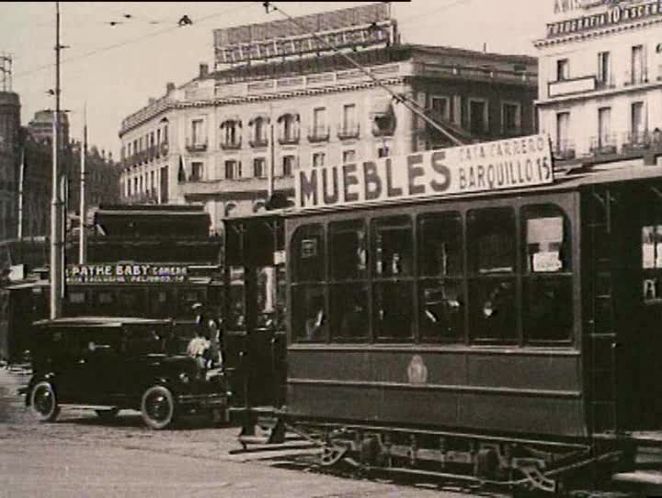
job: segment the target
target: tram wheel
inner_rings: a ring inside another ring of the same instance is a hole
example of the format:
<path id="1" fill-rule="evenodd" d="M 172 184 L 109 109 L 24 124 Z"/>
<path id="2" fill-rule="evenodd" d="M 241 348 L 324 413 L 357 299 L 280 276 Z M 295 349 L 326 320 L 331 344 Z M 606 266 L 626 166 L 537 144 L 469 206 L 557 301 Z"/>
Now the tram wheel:
<path id="1" fill-rule="evenodd" d="M 143 395 L 141 403 L 141 413 L 143 420 L 148 427 L 157 430 L 165 429 L 173 423 L 175 418 L 175 402 L 171 391 L 165 386 L 156 385 L 147 389 Z"/>
<path id="2" fill-rule="evenodd" d="M 326 466 L 330 466 L 334 465 L 342 459 L 348 451 L 348 447 L 329 445 L 325 445 L 322 450 L 320 458 L 321 465 Z"/>
<path id="3" fill-rule="evenodd" d="M 43 381 L 36 384 L 32 390 L 30 396 L 30 403 L 32 412 L 40 422 L 50 422 L 55 421 L 60 412 L 60 410 L 54 388 L 50 382 L 46 381 Z"/>

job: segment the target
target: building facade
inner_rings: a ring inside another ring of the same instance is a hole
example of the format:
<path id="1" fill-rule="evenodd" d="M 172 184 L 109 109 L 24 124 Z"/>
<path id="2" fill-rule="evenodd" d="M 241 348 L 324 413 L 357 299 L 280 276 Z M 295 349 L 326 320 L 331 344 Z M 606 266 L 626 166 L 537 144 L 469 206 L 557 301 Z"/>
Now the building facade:
<path id="1" fill-rule="evenodd" d="M 646 151 L 659 147 L 662 141 L 662 100 L 659 95 L 662 84 L 662 5 L 658 0 L 620 1 L 604 1 L 569 6 L 548 24 L 546 36 L 534 44 L 539 51 L 539 92 L 537 104 L 541 131 L 549 134 L 552 139 L 556 158 L 570 162 L 605 161 L 627 158 L 643 157 Z"/>
<path id="2" fill-rule="evenodd" d="M 0 241 L 17 237 L 16 232 L 18 181 L 20 154 L 19 148 L 20 132 L 20 100 L 18 94 L 11 92 L 0 92 Z"/>
<path id="3" fill-rule="evenodd" d="M 168 83 L 166 94 L 125 119 L 121 125 L 122 159 L 121 191 L 125 202 L 203 203 L 212 218 L 212 230 L 218 230 L 224 217 L 262 211 L 273 193 L 279 194 L 281 204 L 294 197 L 293 176 L 295 169 L 350 162 L 449 146 L 455 143 L 394 98 L 383 86 L 415 103 L 419 109 L 465 143 L 531 134 L 536 130 L 534 102 L 537 89 L 537 60 L 530 57 L 485 53 L 452 48 L 401 44 L 396 39 L 384 46 L 350 51 L 352 59 L 370 72 L 371 76 L 356 68 L 340 54 L 313 54 L 259 61 L 210 72 L 206 64 L 201 64 L 198 77 L 178 88 Z"/>

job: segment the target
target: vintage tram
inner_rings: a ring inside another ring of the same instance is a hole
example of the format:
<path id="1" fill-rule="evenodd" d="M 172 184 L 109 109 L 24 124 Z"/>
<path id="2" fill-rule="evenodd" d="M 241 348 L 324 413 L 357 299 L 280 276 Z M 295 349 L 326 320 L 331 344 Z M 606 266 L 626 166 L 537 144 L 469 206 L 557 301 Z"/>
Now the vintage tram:
<path id="1" fill-rule="evenodd" d="M 541 136 L 414 154 L 410 156 L 300 172 L 297 181 L 297 207 L 285 213 L 285 245 L 288 263 L 288 329 L 286 405 L 281 413 L 289 427 L 324 447 L 322 463 L 330 465 L 344 459 L 362 467 L 553 491 L 576 476 L 632 470 L 645 453 L 650 465 L 660 467 L 661 362 L 662 268 L 662 166 L 629 162 L 586 166 L 552 172 L 550 148 Z"/>

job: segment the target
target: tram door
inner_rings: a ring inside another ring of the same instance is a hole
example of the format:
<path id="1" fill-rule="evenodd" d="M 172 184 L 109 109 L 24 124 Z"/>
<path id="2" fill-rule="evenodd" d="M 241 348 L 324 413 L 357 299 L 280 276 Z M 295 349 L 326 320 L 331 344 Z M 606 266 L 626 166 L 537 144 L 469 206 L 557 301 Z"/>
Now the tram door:
<path id="1" fill-rule="evenodd" d="M 584 319 L 587 326 L 584 349 L 589 373 L 587 384 L 591 399 L 589 418 L 594 431 L 659 429 L 660 397 L 659 379 L 662 374 L 662 242 L 662 186 L 647 185 L 592 188 L 585 198 L 584 244 L 587 296 Z"/>
<path id="2" fill-rule="evenodd" d="M 275 216 L 257 216 L 252 218 L 239 218 L 226 220 L 226 276 L 227 302 L 224 339 L 228 366 L 230 366 L 235 403 L 245 406 L 271 405 L 278 406 L 284 399 L 285 360 L 284 299 L 285 273 L 280 257 L 283 247 L 283 229 L 282 220 Z"/>

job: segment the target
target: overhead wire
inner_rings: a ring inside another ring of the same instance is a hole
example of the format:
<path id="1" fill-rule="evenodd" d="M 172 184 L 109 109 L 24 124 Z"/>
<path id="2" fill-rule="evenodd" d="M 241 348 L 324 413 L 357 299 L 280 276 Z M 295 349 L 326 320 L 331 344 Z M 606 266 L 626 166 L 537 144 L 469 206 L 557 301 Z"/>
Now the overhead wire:
<path id="1" fill-rule="evenodd" d="M 90 51 L 80 55 L 62 59 L 61 64 L 73 62 L 104 52 L 139 42 L 143 40 L 164 34 L 175 30 L 182 29 L 182 25 L 176 24 L 175 26 L 171 26 L 142 36 L 96 49 Z M 240 9 L 245 6 L 241 5 L 199 18 L 194 21 L 194 25 L 198 24 L 210 19 L 221 16 Z M 49 63 L 29 69 L 22 72 L 15 73 L 13 76 L 14 79 L 26 76 L 53 67 L 55 63 Z"/>

